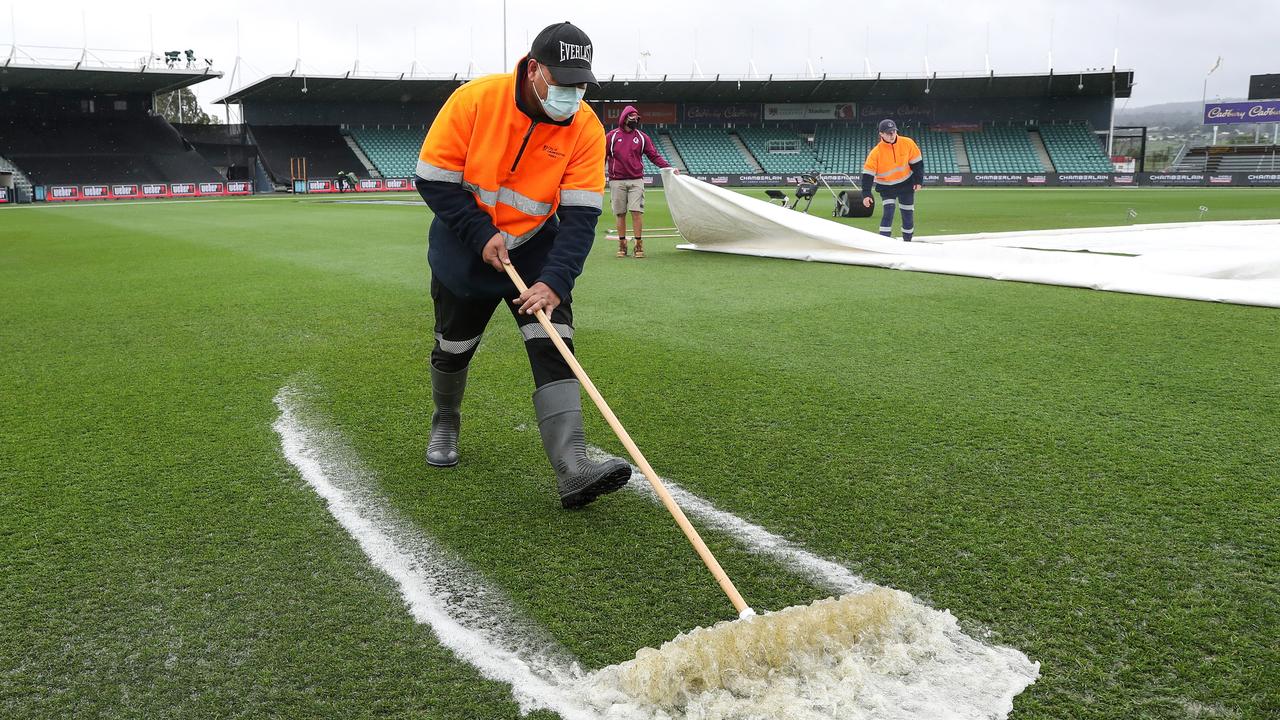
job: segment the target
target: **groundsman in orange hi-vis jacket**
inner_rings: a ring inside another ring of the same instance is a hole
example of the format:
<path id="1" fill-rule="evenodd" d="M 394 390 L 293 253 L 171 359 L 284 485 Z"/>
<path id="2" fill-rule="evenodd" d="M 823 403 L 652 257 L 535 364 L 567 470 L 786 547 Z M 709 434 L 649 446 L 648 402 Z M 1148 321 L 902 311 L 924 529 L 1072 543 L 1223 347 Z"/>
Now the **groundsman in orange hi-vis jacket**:
<path id="1" fill-rule="evenodd" d="M 478 78 L 458 88 L 448 99 L 427 132 L 417 167 L 416 187 L 434 214 L 428 237 L 435 340 L 430 362 L 434 410 L 425 460 L 434 467 L 457 465 L 462 401 L 469 363 L 498 304 L 507 303 L 523 336 L 536 388 L 533 398 L 544 448 L 555 472 L 562 507 L 575 509 L 624 486 L 631 474 L 630 465 L 615 457 L 597 463 L 586 456 L 579 383 L 535 317 L 536 310 L 544 310 L 567 345 L 573 347 L 571 293 L 592 245 L 604 195 L 604 127 L 583 99 L 588 85 L 599 86 L 591 70 L 593 47 L 586 33 L 566 21 L 543 29 L 512 73 Z M 530 285 L 519 293 L 503 269 L 509 262 Z"/>
<path id="2" fill-rule="evenodd" d="M 879 229 L 880 235 L 891 237 L 895 206 L 902 211 L 902 231 L 904 241 L 911 242 L 914 230 L 914 193 L 922 187 L 924 174 L 923 157 L 917 144 L 910 138 L 898 134 L 896 123 L 890 119 L 883 119 L 878 126 L 880 142 L 873 147 L 864 164 L 861 182 L 864 207 L 871 207 L 872 185 L 882 196 L 883 214 Z"/>

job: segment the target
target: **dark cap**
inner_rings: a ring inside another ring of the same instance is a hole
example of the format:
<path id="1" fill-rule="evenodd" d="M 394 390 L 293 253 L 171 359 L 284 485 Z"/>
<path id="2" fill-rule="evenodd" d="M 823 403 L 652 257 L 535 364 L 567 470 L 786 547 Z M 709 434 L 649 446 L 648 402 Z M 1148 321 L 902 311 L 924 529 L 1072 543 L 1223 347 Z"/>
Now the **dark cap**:
<path id="1" fill-rule="evenodd" d="M 892 119 L 883 119 L 879 124 L 879 132 L 882 133 L 897 132 L 897 127 L 895 123 Z"/>
<path id="2" fill-rule="evenodd" d="M 593 51 L 591 40 L 581 29 L 566 21 L 546 27 L 534 39 L 529 55 L 540 64 L 547 66 L 553 79 L 560 85 L 575 85 L 586 83 L 598 86 L 598 82 L 591 70 Z"/>

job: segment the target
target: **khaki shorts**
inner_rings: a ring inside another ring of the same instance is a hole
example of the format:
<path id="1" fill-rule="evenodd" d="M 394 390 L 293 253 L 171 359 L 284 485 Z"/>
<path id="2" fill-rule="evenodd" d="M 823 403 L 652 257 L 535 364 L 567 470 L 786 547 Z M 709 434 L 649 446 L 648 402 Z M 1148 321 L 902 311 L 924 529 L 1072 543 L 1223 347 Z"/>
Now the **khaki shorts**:
<path id="1" fill-rule="evenodd" d="M 641 178 L 631 180 L 610 180 L 609 185 L 612 209 L 615 216 L 622 215 L 629 211 L 642 213 L 644 209 L 644 182 Z"/>

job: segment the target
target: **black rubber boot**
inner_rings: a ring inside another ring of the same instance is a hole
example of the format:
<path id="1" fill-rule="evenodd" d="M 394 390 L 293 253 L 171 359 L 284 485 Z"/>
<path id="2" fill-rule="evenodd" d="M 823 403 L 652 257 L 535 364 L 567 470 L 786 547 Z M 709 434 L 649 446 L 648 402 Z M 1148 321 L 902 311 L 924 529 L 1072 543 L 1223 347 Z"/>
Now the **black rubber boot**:
<path id="1" fill-rule="evenodd" d="M 581 508 L 600 496 L 621 489 L 631 477 L 631 466 L 620 459 L 612 458 L 602 462 L 593 462 L 587 457 L 581 410 L 580 384 L 575 378 L 548 383 L 534 392 L 533 399 L 544 448 L 557 477 L 557 484 L 562 506 L 567 509 Z"/>
<path id="2" fill-rule="evenodd" d="M 458 464 L 458 444 L 460 429 L 460 411 L 467 378 L 468 367 L 454 373 L 447 373 L 431 367 L 432 392 L 435 409 L 432 416 L 430 438 L 426 456 L 427 464 L 438 467 L 449 467 Z"/>

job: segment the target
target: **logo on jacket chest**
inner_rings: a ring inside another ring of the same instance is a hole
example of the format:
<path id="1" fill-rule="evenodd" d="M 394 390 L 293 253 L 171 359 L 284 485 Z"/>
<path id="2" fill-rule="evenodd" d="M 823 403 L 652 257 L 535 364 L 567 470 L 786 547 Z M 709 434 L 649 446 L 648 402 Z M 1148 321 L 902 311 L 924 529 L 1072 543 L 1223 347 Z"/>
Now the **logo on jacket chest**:
<path id="1" fill-rule="evenodd" d="M 564 157 L 565 153 L 559 149 L 548 144 L 543 144 L 542 149 L 547 155 L 549 157 L 553 159 L 560 159 Z"/>

